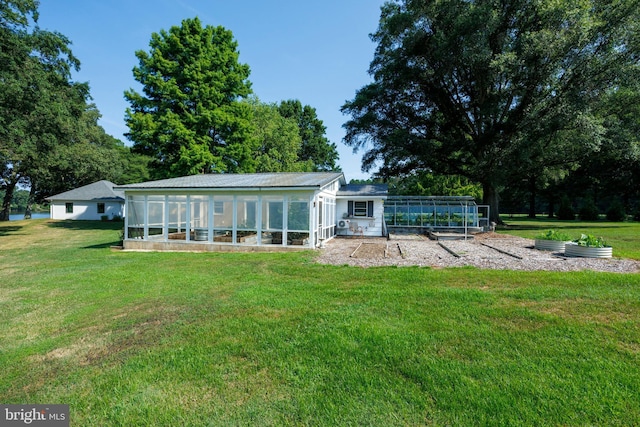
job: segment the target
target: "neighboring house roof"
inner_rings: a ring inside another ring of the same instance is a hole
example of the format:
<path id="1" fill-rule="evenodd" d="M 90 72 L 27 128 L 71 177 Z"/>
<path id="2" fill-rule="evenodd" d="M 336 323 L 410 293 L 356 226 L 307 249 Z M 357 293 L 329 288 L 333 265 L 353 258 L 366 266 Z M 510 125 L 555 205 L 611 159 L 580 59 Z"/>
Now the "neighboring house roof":
<path id="1" fill-rule="evenodd" d="M 210 189 L 214 188 L 225 189 L 258 188 L 319 188 L 339 179 L 341 185 L 345 185 L 345 179 L 342 172 L 307 172 L 301 173 L 287 172 L 279 173 L 259 173 L 237 174 L 208 174 L 196 175 L 125 185 L 115 187 L 119 190 L 129 190 L 190 189 Z"/>
<path id="2" fill-rule="evenodd" d="M 124 193 L 119 190 L 114 190 L 115 184 L 106 180 L 102 180 L 72 190 L 48 197 L 46 200 L 53 201 L 124 201 Z"/>
<path id="3" fill-rule="evenodd" d="M 381 197 L 386 198 L 388 195 L 388 184 L 349 184 L 340 188 L 337 194 L 338 197 Z"/>

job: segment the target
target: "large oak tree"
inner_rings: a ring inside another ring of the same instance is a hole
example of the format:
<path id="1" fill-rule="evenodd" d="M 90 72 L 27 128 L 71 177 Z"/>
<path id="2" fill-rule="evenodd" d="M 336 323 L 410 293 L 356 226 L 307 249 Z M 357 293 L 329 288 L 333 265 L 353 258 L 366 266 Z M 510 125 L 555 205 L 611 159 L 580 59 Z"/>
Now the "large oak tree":
<path id="1" fill-rule="evenodd" d="M 88 88 L 87 84 L 71 82 L 71 70 L 79 68 L 79 61 L 73 55 L 69 47 L 70 41 L 62 34 L 42 30 L 37 27 L 37 1 L 15 0 L 2 2 L 0 6 L 0 80 L 2 84 L 0 92 L 0 185 L 4 191 L 0 220 L 8 220 L 12 195 L 18 185 L 33 186 L 35 176 L 48 165 L 49 156 L 58 149 L 59 145 L 69 143 L 68 134 L 73 131 L 75 121 L 81 117 L 86 107 Z"/>
<path id="2" fill-rule="evenodd" d="M 377 167 L 379 176 L 395 176 L 422 170 L 445 174 L 459 174 L 482 184 L 484 202 L 491 205 L 491 219 L 499 223 L 499 190 L 512 179 L 520 179 L 522 169 L 532 170 L 578 162 L 591 152 L 598 150 L 605 132 L 600 115 L 593 109 L 594 101 L 630 77 L 638 59 L 638 1 L 634 0 L 536 0 L 451 0 L 447 1 L 401 0 L 387 2 L 383 7 L 378 30 L 371 37 L 378 45 L 369 70 L 375 81 L 356 92 L 355 98 L 343 105 L 343 111 L 352 117 L 346 124 L 345 144 L 365 150 L 363 168 L 368 171 Z"/>
<path id="3" fill-rule="evenodd" d="M 88 104 L 89 88 L 87 84 L 71 81 L 72 72 L 79 69 L 80 62 L 71 52 L 69 39 L 57 32 L 41 30 L 37 24 L 39 2 L 34 0 L 0 1 L 0 108 L 0 188 L 3 192 L 0 220 L 8 220 L 14 191 L 20 187 L 30 188 L 25 217 L 30 217 L 30 206 L 48 196 L 102 179 L 107 179 L 122 183 L 145 178 L 145 159 L 131 154 L 122 142 L 106 134 L 103 128 L 98 125 L 99 113 L 93 104 Z"/>

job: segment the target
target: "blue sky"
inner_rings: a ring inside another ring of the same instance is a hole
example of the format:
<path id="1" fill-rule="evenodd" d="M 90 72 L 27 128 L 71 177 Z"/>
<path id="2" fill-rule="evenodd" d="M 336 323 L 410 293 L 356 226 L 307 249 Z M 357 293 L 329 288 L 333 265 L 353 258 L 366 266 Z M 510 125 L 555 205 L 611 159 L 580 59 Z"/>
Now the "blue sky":
<path id="1" fill-rule="evenodd" d="M 123 118 L 128 104 L 123 97 L 124 91 L 130 88 L 140 91 L 140 85 L 133 79 L 132 68 L 139 64 L 134 54 L 136 50 L 148 50 L 151 34 L 180 24 L 183 19 L 198 16 L 204 25 L 222 26 L 232 31 L 237 42 L 241 62 L 249 65 L 254 93 L 264 102 L 277 102 L 287 99 L 298 99 L 304 104 L 314 107 L 327 128 L 327 137 L 338 145 L 340 164 L 347 180 L 369 177 L 369 173 L 361 172 L 361 153 L 355 154 L 341 142 L 344 135 L 342 124 L 349 118 L 340 112 L 340 107 L 355 96 L 355 91 L 371 81 L 367 72 L 375 47 L 369 36 L 377 27 L 383 0 L 325 0 L 321 1 L 279 0 L 266 1 L 247 0 L 41 0 L 39 24 L 41 28 L 62 33 L 72 41 L 72 50 L 82 63 L 80 72 L 73 75 L 76 81 L 89 82 L 93 99 L 102 115 L 100 123 L 108 133 L 130 145 L 123 135 L 128 130 Z"/>

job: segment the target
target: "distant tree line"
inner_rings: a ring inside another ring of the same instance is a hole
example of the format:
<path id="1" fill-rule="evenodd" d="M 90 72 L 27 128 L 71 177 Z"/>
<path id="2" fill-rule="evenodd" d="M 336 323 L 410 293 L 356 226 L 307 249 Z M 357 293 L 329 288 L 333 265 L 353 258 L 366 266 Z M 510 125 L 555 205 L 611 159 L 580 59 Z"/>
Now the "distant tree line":
<path id="1" fill-rule="evenodd" d="M 10 213 L 23 213 L 26 211 L 29 201 L 30 191 L 22 189 L 18 189 L 14 191 L 12 200 L 10 206 Z M 40 211 L 43 212 L 48 212 L 49 207 L 44 204 L 37 204 L 37 203 L 32 206 L 33 211 L 36 212 Z M 4 199 L 4 191 L 0 189 L 0 199 Z"/>

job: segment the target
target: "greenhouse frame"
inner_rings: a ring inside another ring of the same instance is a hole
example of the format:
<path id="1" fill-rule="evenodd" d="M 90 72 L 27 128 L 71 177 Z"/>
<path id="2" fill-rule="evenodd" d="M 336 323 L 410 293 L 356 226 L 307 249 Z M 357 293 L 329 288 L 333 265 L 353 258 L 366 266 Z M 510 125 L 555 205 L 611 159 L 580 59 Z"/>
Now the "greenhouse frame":
<path id="1" fill-rule="evenodd" d="M 466 232 L 478 232 L 488 227 L 488 206 L 476 204 L 474 198 L 470 196 L 389 196 L 385 202 L 384 211 L 385 222 L 388 229 L 406 228 L 420 230 Z"/>

